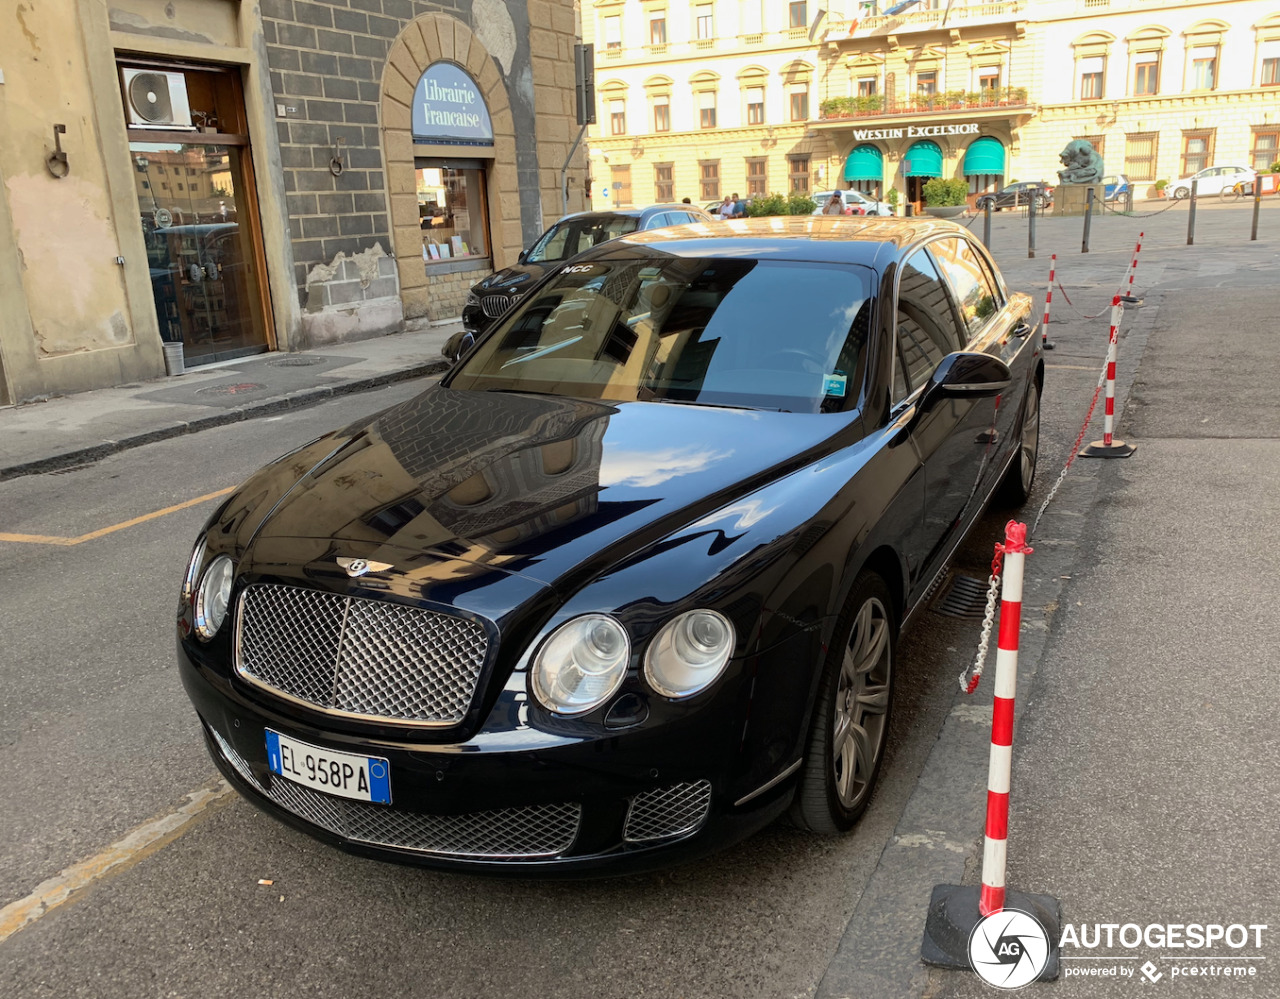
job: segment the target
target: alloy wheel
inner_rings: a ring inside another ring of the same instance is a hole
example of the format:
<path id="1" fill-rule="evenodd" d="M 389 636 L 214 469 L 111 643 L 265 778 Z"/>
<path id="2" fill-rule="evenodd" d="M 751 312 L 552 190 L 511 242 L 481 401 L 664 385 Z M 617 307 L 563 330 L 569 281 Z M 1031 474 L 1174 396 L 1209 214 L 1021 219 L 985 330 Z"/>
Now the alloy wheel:
<path id="1" fill-rule="evenodd" d="M 877 597 L 869 597 L 859 609 L 838 677 L 830 748 L 835 790 L 841 805 L 847 809 L 853 808 L 868 791 L 886 740 L 892 664 L 890 635 L 891 621 L 883 603 Z"/>
<path id="2" fill-rule="evenodd" d="M 1020 451 L 1020 470 L 1023 492 L 1029 497 L 1037 466 L 1039 432 L 1039 394 L 1033 382 L 1029 389 L 1023 421 Z"/>

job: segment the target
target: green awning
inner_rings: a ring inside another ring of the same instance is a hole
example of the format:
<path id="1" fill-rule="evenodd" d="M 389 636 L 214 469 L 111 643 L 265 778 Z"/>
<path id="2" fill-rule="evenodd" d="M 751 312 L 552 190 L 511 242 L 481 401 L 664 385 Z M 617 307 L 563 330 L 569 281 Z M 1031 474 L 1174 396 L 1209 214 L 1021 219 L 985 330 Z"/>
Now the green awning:
<path id="1" fill-rule="evenodd" d="M 847 181 L 875 181 L 879 182 L 883 180 L 883 153 L 877 147 L 865 144 L 856 147 L 850 152 L 846 160 L 843 177 Z"/>
<path id="2" fill-rule="evenodd" d="M 928 140 L 919 140 L 911 145 L 903 156 L 903 176 L 908 177 L 942 177 L 942 151 L 938 144 Z"/>
<path id="3" fill-rule="evenodd" d="M 1003 145 L 997 139 L 990 137 L 980 137 L 969 146 L 965 154 L 963 164 L 963 172 L 965 176 L 981 174 L 1001 175 L 1005 174 L 1005 151 Z"/>

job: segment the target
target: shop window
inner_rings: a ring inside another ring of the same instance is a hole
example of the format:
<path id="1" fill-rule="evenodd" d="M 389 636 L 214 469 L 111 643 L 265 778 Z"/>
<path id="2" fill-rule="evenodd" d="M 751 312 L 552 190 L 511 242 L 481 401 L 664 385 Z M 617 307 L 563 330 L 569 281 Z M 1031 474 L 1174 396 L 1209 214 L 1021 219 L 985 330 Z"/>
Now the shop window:
<path id="1" fill-rule="evenodd" d="M 621 165 L 611 165 L 610 169 L 611 179 L 611 185 L 615 206 L 623 206 L 632 204 L 631 173 L 630 163 Z"/>
<path id="2" fill-rule="evenodd" d="M 670 99 L 668 95 L 658 95 L 653 98 L 653 119 L 655 132 L 669 132 L 671 128 L 670 113 Z"/>
<path id="3" fill-rule="evenodd" d="M 747 197 L 764 196 L 767 192 L 767 160 L 761 156 L 760 158 L 746 158 Z"/>
<path id="4" fill-rule="evenodd" d="M 789 97 L 790 105 L 790 121 L 807 121 L 809 117 L 809 101 L 808 84 L 791 84 Z"/>
<path id="5" fill-rule="evenodd" d="M 1253 134 L 1253 140 L 1251 152 L 1251 162 L 1254 169 L 1260 172 L 1268 172 L 1272 163 L 1280 159 L 1280 130 L 1271 130 L 1265 131 L 1255 130 Z"/>
<path id="6" fill-rule="evenodd" d="M 1212 160 L 1214 132 L 1209 130 L 1204 132 L 1184 132 L 1184 138 L 1182 162 L 1182 176 L 1188 176 L 1197 173 L 1210 165 Z"/>
<path id="7" fill-rule="evenodd" d="M 790 28 L 804 28 L 808 26 L 807 13 L 807 3 L 803 0 L 798 0 L 798 2 L 789 2 L 789 19 L 788 23 Z"/>
<path id="8" fill-rule="evenodd" d="M 747 125 L 753 125 L 765 124 L 765 92 L 763 87 L 749 87 L 746 91 L 747 115 Z"/>
<path id="9" fill-rule="evenodd" d="M 620 50 L 622 46 L 621 35 L 621 16 L 615 16 L 604 17 L 604 37 L 606 50 Z"/>
<path id="10" fill-rule="evenodd" d="M 1280 39 L 1262 41 L 1260 48 L 1260 86 L 1280 86 Z"/>
<path id="11" fill-rule="evenodd" d="M 851 182 L 851 188 L 875 200 L 881 200 L 881 186 L 880 182 L 873 180 L 860 180 Z"/>
<path id="12" fill-rule="evenodd" d="M 990 193 L 996 193 L 1002 186 L 1003 176 L 999 174 L 973 174 L 968 177 L 970 195 L 980 195 Z"/>
<path id="13" fill-rule="evenodd" d="M 700 40 L 709 40 L 714 38 L 714 23 L 713 4 L 700 4 L 695 7 L 695 16 L 696 38 Z"/>
<path id="14" fill-rule="evenodd" d="M 1158 85 L 1160 61 L 1160 52 L 1145 52 L 1134 56 L 1133 96 L 1146 96 L 1158 94 Z"/>
<path id="15" fill-rule="evenodd" d="M 1155 177 L 1158 140 L 1158 133 L 1126 133 L 1125 172 L 1130 181 L 1155 181 Z"/>
<path id="16" fill-rule="evenodd" d="M 789 177 L 789 187 L 791 191 L 801 193 L 808 193 L 810 189 L 810 159 L 808 155 L 788 157 Z"/>
<path id="17" fill-rule="evenodd" d="M 609 102 L 610 106 L 610 127 L 612 135 L 622 135 L 626 134 L 625 100 L 615 99 Z"/>
<path id="18" fill-rule="evenodd" d="M 424 255 L 427 265 L 457 258 L 487 257 L 490 253 L 485 202 L 484 171 L 477 167 L 444 164 L 446 162 L 418 159 L 416 163 L 416 184 L 424 248 Z"/>
<path id="19" fill-rule="evenodd" d="M 715 128 L 717 123 L 716 91 L 703 91 L 698 94 L 699 116 L 699 127 L 703 129 L 710 129 Z"/>
<path id="20" fill-rule="evenodd" d="M 701 200 L 706 201 L 717 200 L 721 197 L 720 192 L 719 160 L 714 160 L 699 162 L 701 191 Z"/>
<path id="21" fill-rule="evenodd" d="M 651 13 L 649 23 L 649 44 L 654 45 L 663 45 L 667 44 L 666 10 Z"/>
<path id="22" fill-rule="evenodd" d="M 1079 69 L 1079 100 L 1099 100 L 1103 97 L 1105 61 L 1105 56 L 1095 56 L 1080 59 L 1078 63 Z"/>
<path id="23" fill-rule="evenodd" d="M 931 70 L 916 73 L 916 93 L 922 95 L 931 96 L 937 93 L 937 86 L 938 74 L 936 70 Z"/>
<path id="24" fill-rule="evenodd" d="M 1190 51 L 1190 73 L 1189 90 L 1215 90 L 1217 77 L 1216 67 L 1218 52 L 1217 46 L 1197 46 Z"/>
<path id="25" fill-rule="evenodd" d="M 674 182 L 673 178 L 674 168 L 673 163 L 659 163 L 654 166 L 655 174 L 655 201 L 659 203 L 667 203 L 674 202 Z"/>
<path id="26" fill-rule="evenodd" d="M 877 78 L 873 76 L 867 77 L 859 77 L 857 81 L 857 96 L 864 97 L 873 96 L 877 94 L 878 90 L 878 83 Z"/>
<path id="27" fill-rule="evenodd" d="M 996 97 L 1000 88 L 1000 67 L 979 67 L 978 72 L 978 89 L 983 95 L 984 99 L 992 99 Z"/>

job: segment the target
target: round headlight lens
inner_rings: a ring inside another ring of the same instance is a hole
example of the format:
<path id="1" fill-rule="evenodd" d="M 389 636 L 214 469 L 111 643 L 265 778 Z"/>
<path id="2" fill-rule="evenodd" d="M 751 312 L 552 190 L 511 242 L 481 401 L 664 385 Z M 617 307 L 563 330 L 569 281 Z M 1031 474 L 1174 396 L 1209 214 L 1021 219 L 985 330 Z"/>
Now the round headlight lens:
<path id="1" fill-rule="evenodd" d="M 183 600 L 189 602 L 194 598 L 197 579 L 207 550 L 207 540 L 203 535 L 196 544 L 190 559 L 183 582 L 182 593 Z"/>
<path id="2" fill-rule="evenodd" d="M 548 710 L 565 715 L 582 714 L 598 706 L 614 694 L 622 682 L 630 657 L 630 639 L 625 629 L 613 618 L 603 615 L 584 615 L 563 624 L 544 643 L 536 655 L 531 669 L 531 682 L 534 695 Z"/>
<path id="3" fill-rule="evenodd" d="M 194 628 L 198 636 L 206 641 L 214 637 L 226 618 L 234 574 L 234 567 L 231 559 L 224 555 L 214 559 L 205 572 L 198 589 L 195 610 Z"/>
<path id="4" fill-rule="evenodd" d="M 706 688 L 721 674 L 733 652 L 734 634 L 730 622 L 718 612 L 706 608 L 683 613 L 667 624 L 653 640 L 646 655 L 644 670 L 646 680 L 659 693 L 672 698 L 688 697 Z"/>

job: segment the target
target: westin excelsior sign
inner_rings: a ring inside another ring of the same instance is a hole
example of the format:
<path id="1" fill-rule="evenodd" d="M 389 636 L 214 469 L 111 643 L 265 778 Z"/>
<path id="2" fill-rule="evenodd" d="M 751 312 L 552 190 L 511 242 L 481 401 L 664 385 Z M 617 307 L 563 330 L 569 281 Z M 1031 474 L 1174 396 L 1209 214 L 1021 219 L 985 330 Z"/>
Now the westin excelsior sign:
<path id="1" fill-rule="evenodd" d="M 853 129 L 854 139 L 860 141 L 879 139 L 920 138 L 953 135 L 978 134 L 980 124 L 972 122 L 921 126 L 911 125 L 897 128 Z"/>

